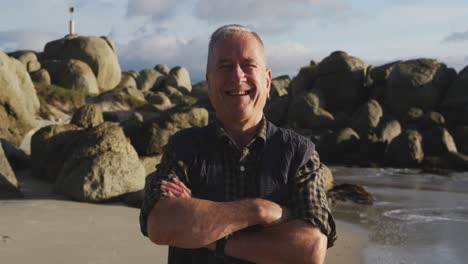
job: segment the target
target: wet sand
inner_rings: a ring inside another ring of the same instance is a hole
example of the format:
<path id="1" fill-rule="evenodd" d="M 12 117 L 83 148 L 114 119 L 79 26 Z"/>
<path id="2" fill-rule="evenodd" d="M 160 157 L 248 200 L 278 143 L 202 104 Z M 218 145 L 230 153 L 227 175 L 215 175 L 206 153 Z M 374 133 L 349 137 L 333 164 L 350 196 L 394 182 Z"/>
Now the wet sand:
<path id="1" fill-rule="evenodd" d="M 119 203 L 107 204 L 93 204 L 68 201 L 63 196 L 51 194 L 52 186 L 30 177 L 27 171 L 17 175 L 26 198 L 18 200 L 6 200 L 0 201 L 0 263 L 31 264 L 59 264 L 66 263 L 70 264 L 131 263 L 166 263 L 167 253 L 167 247 L 154 245 L 140 233 L 138 221 L 139 210 Z M 367 242 L 367 232 L 357 225 L 337 219 L 337 225 L 339 238 L 334 247 L 329 250 L 326 263 L 362 263 L 362 250 Z"/>

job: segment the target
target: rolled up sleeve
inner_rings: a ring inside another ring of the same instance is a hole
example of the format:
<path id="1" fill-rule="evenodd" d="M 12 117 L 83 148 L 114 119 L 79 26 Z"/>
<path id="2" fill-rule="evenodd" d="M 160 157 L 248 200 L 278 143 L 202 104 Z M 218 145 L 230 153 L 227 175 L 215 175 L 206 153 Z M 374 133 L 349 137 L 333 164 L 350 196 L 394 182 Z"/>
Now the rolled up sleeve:
<path id="1" fill-rule="evenodd" d="M 147 231 L 147 220 L 150 212 L 154 206 L 161 198 L 165 198 L 168 196 L 167 192 L 161 189 L 161 183 L 163 180 L 167 181 L 171 181 L 173 177 L 180 179 L 187 187 L 188 185 L 183 162 L 177 160 L 174 154 L 175 153 L 170 145 L 165 145 L 164 152 L 161 161 L 157 166 L 155 172 L 147 176 L 145 182 L 144 195 L 140 212 L 139 223 L 140 221 L 140 229 L 144 236 L 148 236 Z"/>
<path id="2" fill-rule="evenodd" d="M 314 150 L 309 160 L 307 160 L 305 164 L 300 167 L 296 175 L 291 181 L 292 187 L 291 185 L 292 192 L 289 207 L 290 207 L 294 218 L 303 220 L 312 224 L 320 229 L 322 233 L 328 237 L 328 247 L 332 247 L 336 239 L 336 226 L 328 204 L 324 186 L 325 186 L 325 179 L 323 166 L 320 161 L 318 153 Z"/>

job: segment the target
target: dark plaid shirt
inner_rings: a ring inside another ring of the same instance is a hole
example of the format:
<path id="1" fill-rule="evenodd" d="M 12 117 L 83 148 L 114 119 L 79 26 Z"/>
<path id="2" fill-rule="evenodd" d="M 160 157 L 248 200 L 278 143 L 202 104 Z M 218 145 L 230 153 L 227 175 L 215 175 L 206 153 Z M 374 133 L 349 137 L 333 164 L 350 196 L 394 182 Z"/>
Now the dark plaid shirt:
<path id="1" fill-rule="evenodd" d="M 267 123 L 264 117 L 259 134 L 245 147 L 239 148 L 220 125 L 216 124 L 216 143 L 222 145 L 222 166 L 225 179 L 224 201 L 230 201 L 245 198 L 259 197 L 258 188 L 259 183 L 258 174 L 263 147 L 267 138 Z M 325 180 L 322 165 L 315 149 L 310 158 L 299 170 L 292 182 L 294 190 L 288 200 L 288 206 L 294 218 L 304 220 L 319 228 L 328 238 L 328 246 L 332 246 L 336 238 L 335 224 L 328 205 L 324 188 Z M 156 172 L 148 177 L 146 181 L 145 193 L 140 216 L 140 223 L 143 234 L 147 235 L 146 227 L 148 214 L 158 200 L 168 195 L 160 189 L 162 180 L 170 181 L 171 177 L 178 177 L 190 189 L 190 180 L 187 175 L 187 164 L 176 159 L 172 147 L 169 143 L 165 148 L 164 154 Z"/>

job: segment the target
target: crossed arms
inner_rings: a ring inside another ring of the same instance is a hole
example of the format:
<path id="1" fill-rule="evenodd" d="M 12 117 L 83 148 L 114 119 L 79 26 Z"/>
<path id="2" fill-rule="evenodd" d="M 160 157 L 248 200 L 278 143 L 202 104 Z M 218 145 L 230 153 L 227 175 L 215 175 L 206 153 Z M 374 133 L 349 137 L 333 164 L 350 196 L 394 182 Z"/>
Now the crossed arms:
<path id="1" fill-rule="evenodd" d="M 201 199 L 193 198 L 190 191 L 178 178 L 173 178 L 171 182 L 161 181 L 161 189 L 165 190 L 168 194 L 167 198 L 160 199 L 149 213 L 146 227 L 148 236 L 152 242 L 161 245 L 168 245 L 183 248 L 198 248 L 205 247 L 213 251 L 217 240 L 227 235 L 253 225 L 261 225 L 265 227 L 260 232 L 238 232 L 227 242 L 225 250 L 226 255 L 256 263 L 323 263 L 325 257 L 327 245 L 327 237 L 316 227 L 302 220 L 296 219 L 287 219 L 288 211 L 276 203 L 263 199 L 246 199 L 229 202 L 215 202 Z"/>

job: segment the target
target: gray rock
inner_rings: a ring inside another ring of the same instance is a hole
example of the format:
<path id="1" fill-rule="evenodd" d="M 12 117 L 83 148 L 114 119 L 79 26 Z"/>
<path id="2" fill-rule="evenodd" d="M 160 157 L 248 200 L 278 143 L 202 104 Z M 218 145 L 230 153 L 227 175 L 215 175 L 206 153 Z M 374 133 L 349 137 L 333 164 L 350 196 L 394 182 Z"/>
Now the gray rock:
<path id="1" fill-rule="evenodd" d="M 174 109 L 167 113 L 162 117 L 156 120 L 151 120 L 143 122 L 135 132 L 129 135 L 132 143 L 135 148 L 140 155 L 151 156 L 162 154 L 162 147 L 167 144 L 169 137 L 179 130 L 195 126 L 203 126 L 208 124 L 208 110 L 201 108 L 188 108 L 186 109 Z"/>
<path id="2" fill-rule="evenodd" d="M 468 126 L 460 126 L 456 128 L 454 132 L 454 138 L 458 151 L 459 152 L 463 154 L 468 155 Z"/>
<path id="3" fill-rule="evenodd" d="M 55 184 L 54 189 L 58 192 L 63 194 L 75 200 L 89 202 L 98 202 L 105 201 L 116 198 L 124 194 L 139 191 L 143 189 L 146 174 L 143 166 L 139 160 L 136 152 L 126 138 L 122 130 L 118 125 L 110 123 L 104 123 L 96 127 L 81 131 L 76 140 L 76 144 L 68 149 L 68 153 Z"/>
<path id="4" fill-rule="evenodd" d="M 443 64 L 431 59 L 415 59 L 402 62 L 394 66 L 388 78 L 387 86 L 384 100 L 386 105 L 392 113 L 401 116 L 407 112 L 412 107 L 420 108 L 424 111 L 434 109 L 441 99 L 442 94 L 450 85 L 453 80 L 453 69 L 449 69 Z"/>
<path id="5" fill-rule="evenodd" d="M 20 193 L 19 188 L 17 179 L 6 157 L 1 144 L 0 145 L 0 199 L 11 198 L 15 198 L 22 197 L 21 191 Z"/>
<path id="6" fill-rule="evenodd" d="M 422 137 L 420 133 L 415 130 L 405 130 L 391 142 L 388 148 L 387 155 L 388 159 L 396 165 L 403 166 L 413 166 L 419 164 L 423 161 L 424 157 L 424 152 L 422 146 Z"/>
<path id="7" fill-rule="evenodd" d="M 33 135 L 31 139 L 31 149 L 32 173 L 34 177 L 45 180 L 49 182 L 55 182 L 59 172 L 63 165 L 65 158 L 68 154 L 68 147 L 74 144 L 76 138 L 80 129 L 78 126 L 71 124 L 66 124 L 62 125 L 52 125 L 41 128 L 35 133 Z"/>
<path id="8" fill-rule="evenodd" d="M 315 74 L 314 88 L 323 92 L 326 103 L 326 109 L 333 112 L 336 111 L 342 111 L 353 112 L 357 106 L 365 100 L 367 94 L 367 90 L 364 85 L 368 65 L 360 59 L 350 56 L 346 52 L 336 51 L 318 63 Z"/>
<path id="9" fill-rule="evenodd" d="M 165 76 L 160 72 L 156 70 L 152 69 L 145 69 L 141 71 L 140 72 L 136 81 L 137 81 L 138 86 L 139 90 L 143 91 L 156 90 L 162 83 L 165 79 Z"/>
<path id="10" fill-rule="evenodd" d="M 158 71 L 164 75 L 167 76 L 169 74 L 170 70 L 171 69 L 167 66 L 163 64 L 158 64 L 153 68 Z"/>
<path id="11" fill-rule="evenodd" d="M 33 72 L 30 73 L 31 78 L 33 82 L 39 83 L 47 85 L 49 85 L 53 82 L 51 82 L 51 78 L 49 72 L 45 69 L 40 69 L 40 70 Z"/>
<path id="12" fill-rule="evenodd" d="M 288 88 L 291 81 L 288 75 L 283 75 L 272 79 L 271 84 L 270 95 L 270 99 L 275 99 L 273 98 L 287 96 L 288 94 Z"/>
<path id="13" fill-rule="evenodd" d="M 183 67 L 178 66 L 171 69 L 171 70 L 168 75 L 166 81 L 167 85 L 172 86 L 176 88 L 180 91 L 185 94 L 189 94 L 192 90 L 192 86 L 190 77 L 189 73 L 187 69 Z"/>
<path id="14" fill-rule="evenodd" d="M 98 86 L 101 92 L 110 90 L 116 87 L 120 81 L 121 77 L 121 70 L 113 42 L 108 37 L 86 37 L 73 35 L 49 42 L 45 46 L 43 56 L 43 60 L 63 60 L 74 59 L 83 61 L 90 67 L 96 78 Z"/>
<path id="15" fill-rule="evenodd" d="M 370 130 L 376 129 L 379 124 L 380 120 L 383 115 L 383 110 L 379 103 L 375 100 L 371 100 L 359 107 L 357 111 L 353 115 L 351 123 L 352 123 L 352 127 L 361 137 L 366 134 Z"/>
<path id="16" fill-rule="evenodd" d="M 35 117 L 39 109 L 39 100 L 28 72 L 23 64 L 17 60 L 9 57 L 4 53 L 0 51 L 0 126 L 0 136 L 18 146 L 26 133 L 36 125 Z"/>
<path id="17" fill-rule="evenodd" d="M 88 128 L 95 127 L 99 125 L 104 122 L 102 110 L 100 106 L 98 105 L 92 104 L 88 104 L 79 108 L 74 114 L 70 123 L 84 128 Z"/>
<path id="18" fill-rule="evenodd" d="M 67 60 L 62 60 L 44 61 L 43 66 L 49 73 L 51 77 L 53 83 L 65 88 L 80 91 L 84 94 L 90 95 L 94 95 L 99 94 L 98 82 L 93 72 L 89 66 L 82 61 L 74 59 Z"/>
<path id="19" fill-rule="evenodd" d="M 430 129 L 423 132 L 423 139 L 424 153 L 429 156 L 440 156 L 445 154 L 449 152 L 457 152 L 457 148 L 454 141 L 452 136 L 445 128 L 439 127 L 434 128 Z"/>

